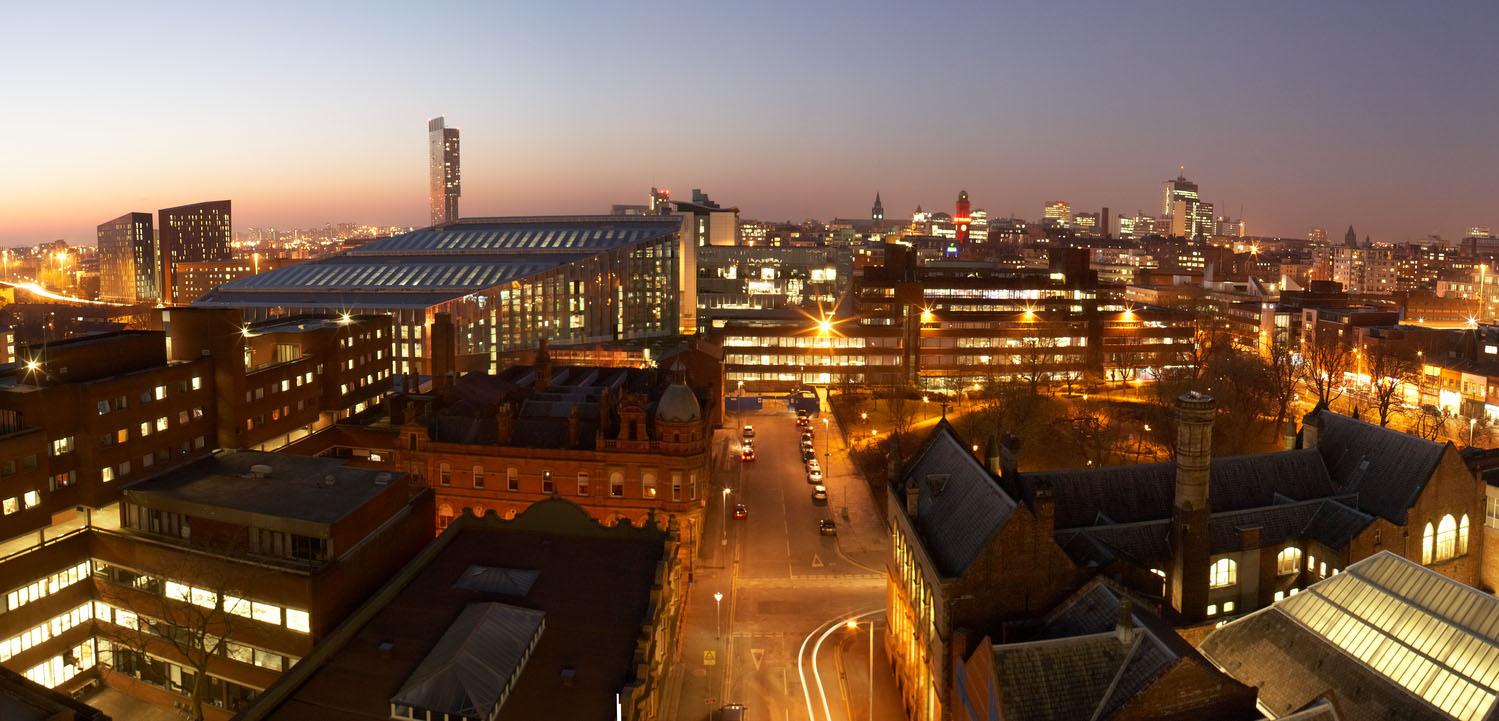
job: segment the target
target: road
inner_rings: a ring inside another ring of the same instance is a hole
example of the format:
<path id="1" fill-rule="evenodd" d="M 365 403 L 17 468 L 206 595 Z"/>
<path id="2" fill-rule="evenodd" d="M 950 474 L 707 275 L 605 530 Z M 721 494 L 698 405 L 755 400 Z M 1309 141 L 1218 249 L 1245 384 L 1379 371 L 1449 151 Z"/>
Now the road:
<path id="1" fill-rule="evenodd" d="M 875 704 L 879 721 L 903 719 L 882 649 L 885 539 L 884 520 L 865 484 L 853 475 L 835 425 L 813 420 L 816 450 L 824 468 L 831 503 L 815 505 L 798 450 L 802 433 L 790 411 L 767 403 L 767 410 L 730 415 L 725 424 L 734 429 L 714 447 L 725 449 L 714 475 L 731 490 L 728 500 L 710 496 L 709 518 L 695 582 L 690 592 L 680 652 L 680 682 L 675 719 L 712 719 L 723 702 L 743 703 L 752 721 L 836 721 L 868 718 L 870 620 L 875 621 Z M 755 426 L 756 461 L 738 461 L 738 428 L 747 423 Z M 739 502 L 747 505 L 748 518 L 721 525 L 722 513 Z M 816 524 L 820 519 L 834 519 L 839 535 L 820 536 Z M 860 624 L 856 630 L 844 626 L 852 618 Z"/>

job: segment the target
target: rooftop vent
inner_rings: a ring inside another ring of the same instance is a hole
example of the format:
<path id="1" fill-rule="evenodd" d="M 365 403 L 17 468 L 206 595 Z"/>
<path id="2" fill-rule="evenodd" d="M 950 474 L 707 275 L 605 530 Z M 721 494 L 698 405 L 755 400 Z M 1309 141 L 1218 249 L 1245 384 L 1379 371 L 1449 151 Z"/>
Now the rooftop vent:
<path id="1" fill-rule="evenodd" d="M 384 472 L 380 472 L 374 478 L 374 484 L 377 486 L 383 486 L 388 485 L 391 480 L 391 474 Z"/>
<path id="2" fill-rule="evenodd" d="M 263 478 L 267 477 L 271 474 L 273 469 L 270 465 L 260 464 L 255 464 L 250 467 L 250 471 L 252 475 L 258 478 Z"/>

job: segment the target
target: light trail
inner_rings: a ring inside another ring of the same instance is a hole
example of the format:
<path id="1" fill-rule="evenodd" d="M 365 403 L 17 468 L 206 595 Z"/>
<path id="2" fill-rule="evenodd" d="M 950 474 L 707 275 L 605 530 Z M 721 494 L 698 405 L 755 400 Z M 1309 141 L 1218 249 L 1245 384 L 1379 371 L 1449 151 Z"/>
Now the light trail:
<path id="1" fill-rule="evenodd" d="M 17 283 L 8 281 L 0 281 L 0 284 L 23 290 L 47 298 L 62 301 L 87 304 L 111 306 L 123 306 L 127 304 L 77 298 L 57 293 L 48 290 L 34 282 Z"/>
<path id="2" fill-rule="evenodd" d="M 802 659 L 806 654 L 807 644 L 812 641 L 812 637 L 822 632 L 813 646 L 811 654 L 811 663 L 814 679 L 814 684 L 817 688 L 823 709 L 824 718 L 832 721 L 832 715 L 817 663 L 817 658 L 823 641 L 834 632 L 842 628 L 848 619 L 858 619 L 885 612 L 883 607 L 877 607 L 869 610 L 857 611 L 850 615 L 843 615 L 821 624 L 804 638 L 798 658 L 798 670 L 802 685 L 806 705 L 810 720 L 816 721 L 817 717 L 814 710 L 813 702 Z"/>

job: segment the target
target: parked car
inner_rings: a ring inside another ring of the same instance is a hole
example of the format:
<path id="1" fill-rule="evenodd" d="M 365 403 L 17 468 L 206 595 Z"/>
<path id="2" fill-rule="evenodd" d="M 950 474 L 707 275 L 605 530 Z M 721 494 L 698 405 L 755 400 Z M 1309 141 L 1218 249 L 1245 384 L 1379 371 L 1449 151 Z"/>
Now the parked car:
<path id="1" fill-rule="evenodd" d="M 755 431 L 753 425 L 745 425 L 742 430 L 742 438 L 753 438 L 755 435 Z"/>
<path id="2" fill-rule="evenodd" d="M 719 709 L 719 721 L 744 721 L 747 708 L 741 704 L 726 704 Z"/>
<path id="3" fill-rule="evenodd" d="M 753 440 L 746 438 L 741 441 L 741 450 L 753 450 Z"/>
<path id="4" fill-rule="evenodd" d="M 741 461 L 754 461 L 756 456 L 754 450 L 747 448 L 741 452 Z"/>
<path id="5" fill-rule="evenodd" d="M 820 471 L 820 465 L 816 458 L 814 457 L 808 460 L 806 464 L 808 471 Z"/>
<path id="6" fill-rule="evenodd" d="M 814 503 L 826 503 L 828 499 L 826 487 L 822 485 L 815 485 L 811 494 L 811 497 Z"/>
<path id="7" fill-rule="evenodd" d="M 815 452 L 808 448 L 802 448 L 802 459 L 805 461 L 815 461 Z"/>
<path id="8" fill-rule="evenodd" d="M 821 519 L 818 524 L 818 528 L 820 535 L 837 535 L 837 530 L 834 521 L 830 519 Z"/>
<path id="9" fill-rule="evenodd" d="M 811 469 L 808 473 L 809 482 L 816 483 L 821 483 L 823 479 L 823 475 L 821 471 L 817 469 Z"/>
<path id="10" fill-rule="evenodd" d="M 747 507 L 743 504 L 736 504 L 733 510 L 733 518 L 738 519 L 747 519 Z"/>

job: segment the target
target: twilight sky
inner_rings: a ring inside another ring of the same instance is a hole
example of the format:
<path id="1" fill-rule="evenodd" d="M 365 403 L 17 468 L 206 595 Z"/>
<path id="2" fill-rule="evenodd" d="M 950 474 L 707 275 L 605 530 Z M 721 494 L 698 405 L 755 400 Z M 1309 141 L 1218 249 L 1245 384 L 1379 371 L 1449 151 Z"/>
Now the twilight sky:
<path id="1" fill-rule="evenodd" d="M 906 216 L 917 204 L 948 211 L 961 188 L 992 215 L 1040 216 L 1043 200 L 1068 199 L 1076 210 L 1159 211 L 1160 183 L 1182 166 L 1220 213 L 1246 217 L 1252 234 L 1303 236 L 1315 224 L 1338 234 L 1350 223 L 1379 240 L 1461 236 L 1469 225 L 1499 223 L 1499 2 L 1117 2 L 847 2 L 840 0 L 674 3 L 484 2 L 24 3 L 6 7 L 0 69 L 0 246 L 55 239 L 92 244 L 95 224 L 122 214 L 220 198 L 234 200 L 234 226 L 302 227 L 340 221 L 409 225 L 426 224 L 426 119 L 442 113 L 463 132 L 464 216 L 606 212 L 610 203 L 641 203 L 653 183 L 684 197 L 696 186 L 756 219 L 864 216 L 879 190 L 889 217 Z"/>

